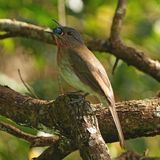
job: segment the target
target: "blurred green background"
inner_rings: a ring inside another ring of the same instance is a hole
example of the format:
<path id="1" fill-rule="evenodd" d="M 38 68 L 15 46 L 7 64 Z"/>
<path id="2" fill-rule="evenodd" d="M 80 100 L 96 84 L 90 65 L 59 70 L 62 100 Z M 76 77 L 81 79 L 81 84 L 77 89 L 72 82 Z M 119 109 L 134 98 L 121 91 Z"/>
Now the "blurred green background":
<path id="1" fill-rule="evenodd" d="M 70 0 L 17 0 L 13 1 L 7 0 L 0 0 L 0 18 L 9 18 L 36 24 L 45 27 L 53 28 L 55 25 L 52 21 L 53 18 L 63 23 L 65 18 L 68 25 L 74 27 L 80 31 L 85 39 L 106 39 L 110 32 L 110 28 L 117 1 L 115 0 Z M 10 38 L 0 41 L 0 84 L 7 85 L 16 90 L 22 93 L 26 93 L 26 90 L 22 84 L 18 75 L 17 69 L 20 69 L 23 78 L 35 91 L 38 96 L 43 99 L 55 99 L 60 93 L 56 63 L 56 48 L 55 46 L 29 39 L 21 38 Z M 123 26 L 121 35 L 127 44 L 145 52 L 146 54 L 154 59 L 160 59 L 160 0 L 144 1 L 146 0 L 127 0 L 127 11 Z M 155 96 L 160 88 L 159 83 L 151 77 L 143 73 L 121 61 L 120 62 L 113 77 L 111 74 L 112 68 L 114 64 L 115 57 L 109 54 L 104 53 L 94 52 L 103 64 L 107 71 L 112 83 L 117 101 L 132 99 L 141 99 Z M 39 154 L 42 148 L 30 148 L 29 144 L 3 132 L 0 132 L 0 160 L 16 160 L 18 159 L 25 160 L 37 154 Z M 127 148 L 143 154 L 147 148 L 149 151 L 149 156 L 160 156 L 159 147 L 160 149 L 160 136 L 157 136 L 149 138 L 139 138 L 127 141 Z M 122 153 L 118 143 L 109 144 L 109 146 L 112 156 L 115 157 Z M 68 156 L 65 160 L 80 160 L 78 152 L 74 152 L 73 154 Z M 61 81 L 65 91 L 69 91 L 73 89 L 63 81 Z M 36 135 L 36 131 L 33 131 L 24 128 L 22 129 Z"/>

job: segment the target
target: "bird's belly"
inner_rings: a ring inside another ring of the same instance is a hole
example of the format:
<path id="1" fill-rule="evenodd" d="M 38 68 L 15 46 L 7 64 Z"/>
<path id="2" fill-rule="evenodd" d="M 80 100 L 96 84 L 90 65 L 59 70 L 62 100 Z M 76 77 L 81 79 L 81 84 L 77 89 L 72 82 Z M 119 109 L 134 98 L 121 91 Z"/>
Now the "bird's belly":
<path id="1" fill-rule="evenodd" d="M 91 94 L 93 94 L 93 90 L 87 85 L 82 82 L 81 81 L 79 78 L 74 72 L 72 68 L 72 67 L 68 61 L 62 61 L 59 65 L 59 71 L 64 80 L 68 83 L 73 87 L 76 89 L 81 90 L 85 92 L 87 92 Z"/>

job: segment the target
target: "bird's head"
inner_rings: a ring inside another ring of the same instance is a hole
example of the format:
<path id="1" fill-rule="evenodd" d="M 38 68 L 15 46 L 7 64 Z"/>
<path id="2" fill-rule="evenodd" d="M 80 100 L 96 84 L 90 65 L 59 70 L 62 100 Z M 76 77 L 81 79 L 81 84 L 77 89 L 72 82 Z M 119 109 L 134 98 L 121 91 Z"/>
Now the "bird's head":
<path id="1" fill-rule="evenodd" d="M 75 47 L 84 43 L 82 38 L 79 32 L 78 32 L 74 29 L 69 27 L 63 26 L 59 26 L 57 27 L 52 30 L 52 33 L 56 40 L 56 44 L 57 42 L 58 47 Z"/>

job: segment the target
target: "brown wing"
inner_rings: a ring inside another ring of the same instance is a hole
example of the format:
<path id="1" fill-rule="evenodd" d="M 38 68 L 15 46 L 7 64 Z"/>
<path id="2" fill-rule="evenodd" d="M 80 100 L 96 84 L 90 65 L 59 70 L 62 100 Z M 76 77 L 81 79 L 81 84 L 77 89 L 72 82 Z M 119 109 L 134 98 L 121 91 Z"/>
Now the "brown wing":
<path id="1" fill-rule="evenodd" d="M 73 69 L 76 74 L 81 80 L 84 83 L 92 88 L 93 91 L 99 94 L 107 97 L 109 102 L 112 103 L 112 101 L 114 101 L 113 91 L 106 72 L 104 68 L 97 58 L 95 57 L 91 51 L 86 48 L 83 49 L 74 51 L 75 50 L 71 50 L 69 51 L 70 57 L 70 62 L 72 65 Z"/>
<path id="2" fill-rule="evenodd" d="M 119 120 L 118 115 L 115 108 L 115 102 L 112 88 L 106 72 L 104 68 L 98 60 L 93 54 L 92 52 L 91 52 L 86 48 L 83 49 L 74 51 L 69 51 L 70 57 L 69 55 L 70 59 L 69 59 L 75 73 L 81 80 L 84 83 L 92 88 L 92 90 L 101 95 L 110 103 L 109 108 L 111 113 L 117 129 L 119 134 L 120 143 L 123 148 L 124 148 L 125 144 L 124 143 L 124 138 L 121 126 Z"/>

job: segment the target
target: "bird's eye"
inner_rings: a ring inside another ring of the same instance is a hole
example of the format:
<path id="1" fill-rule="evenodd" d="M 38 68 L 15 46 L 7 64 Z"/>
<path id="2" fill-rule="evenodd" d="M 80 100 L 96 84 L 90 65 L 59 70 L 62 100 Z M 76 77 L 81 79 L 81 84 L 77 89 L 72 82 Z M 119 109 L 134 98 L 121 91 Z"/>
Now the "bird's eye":
<path id="1" fill-rule="evenodd" d="M 55 28 L 54 27 L 53 31 L 55 34 L 62 35 L 64 34 L 63 30 L 59 27 Z"/>

